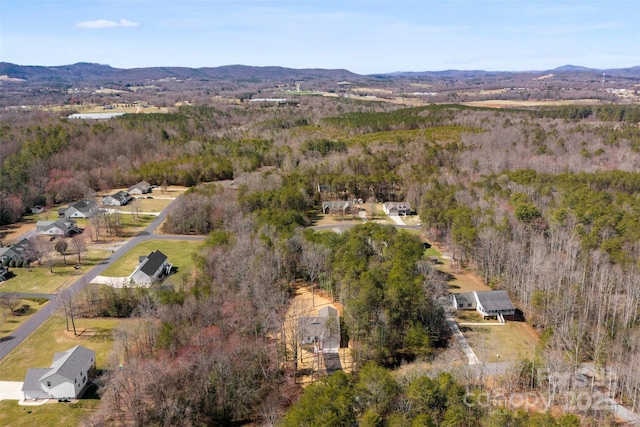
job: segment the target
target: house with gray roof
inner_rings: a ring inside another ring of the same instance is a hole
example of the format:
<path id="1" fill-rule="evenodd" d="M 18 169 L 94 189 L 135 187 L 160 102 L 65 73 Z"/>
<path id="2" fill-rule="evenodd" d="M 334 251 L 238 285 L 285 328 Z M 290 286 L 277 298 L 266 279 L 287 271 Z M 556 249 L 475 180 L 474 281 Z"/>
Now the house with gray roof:
<path id="1" fill-rule="evenodd" d="M 300 324 L 301 344 L 313 344 L 314 348 L 314 353 L 338 353 L 340 346 L 340 326 L 337 309 L 327 306 L 320 309 L 317 317 L 303 317 L 299 320 Z"/>
<path id="2" fill-rule="evenodd" d="M 129 277 L 131 283 L 148 286 L 155 282 L 163 275 L 167 275 L 171 272 L 172 264 L 169 263 L 167 256 L 160 251 L 158 250 L 152 252 L 147 256 L 143 256 L 139 258 L 139 263 Z"/>
<path id="3" fill-rule="evenodd" d="M 136 195 L 145 194 L 149 193 L 151 190 L 151 184 L 146 181 L 142 181 L 128 188 L 127 192 L 132 195 Z"/>
<path id="4" fill-rule="evenodd" d="M 5 264 L 12 260 L 26 262 L 31 262 L 37 260 L 37 252 L 32 242 L 25 238 L 21 240 L 12 246 L 8 247 L 0 247 L 0 263 Z"/>
<path id="5" fill-rule="evenodd" d="M 52 365 L 48 368 L 32 368 L 28 369 L 22 389 L 25 400 L 50 399 L 75 399 L 80 397 L 88 385 L 91 372 L 95 365 L 95 352 L 82 346 L 76 346 L 64 352 L 55 352 Z"/>
<path id="6" fill-rule="evenodd" d="M 322 210 L 325 215 L 330 213 L 335 214 L 341 214 L 343 215 L 350 212 L 352 204 L 348 201 L 326 201 L 322 203 Z"/>
<path id="7" fill-rule="evenodd" d="M 81 232 L 82 231 L 77 225 L 76 221 L 67 218 L 63 218 L 56 221 L 38 221 L 36 224 L 36 229 L 40 234 L 44 235 L 48 235 L 56 237 L 67 237 Z"/>
<path id="8" fill-rule="evenodd" d="M 128 192 L 124 191 L 120 191 L 108 196 L 103 198 L 102 203 L 105 206 L 123 206 L 127 204 L 132 198 Z"/>
<path id="9" fill-rule="evenodd" d="M 402 216 L 410 215 L 412 212 L 411 204 L 408 202 L 385 202 L 383 205 L 383 211 L 388 215 L 404 215 Z"/>
<path id="10" fill-rule="evenodd" d="M 507 291 L 503 290 L 494 290 L 490 291 L 477 291 L 466 293 L 452 293 L 453 308 L 457 310 L 476 310 L 484 317 L 495 317 L 500 318 L 504 316 L 513 316 L 515 313 L 515 307 L 509 297 Z"/>
<path id="11" fill-rule="evenodd" d="M 63 212 L 63 216 L 67 218 L 89 218 L 95 215 L 98 211 L 98 207 L 97 203 L 93 200 L 83 200 L 76 203 L 69 205 Z"/>

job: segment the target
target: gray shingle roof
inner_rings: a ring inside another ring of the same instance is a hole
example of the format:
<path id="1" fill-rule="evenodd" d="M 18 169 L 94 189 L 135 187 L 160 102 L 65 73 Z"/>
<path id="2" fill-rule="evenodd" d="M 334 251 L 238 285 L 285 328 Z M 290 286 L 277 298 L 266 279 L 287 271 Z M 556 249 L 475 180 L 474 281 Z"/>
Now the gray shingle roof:
<path id="1" fill-rule="evenodd" d="M 497 290 L 493 291 L 480 291 L 476 292 L 477 298 L 486 312 L 493 311 L 515 310 L 515 307 L 512 303 L 509 297 L 507 292 L 504 290 Z"/>
<path id="2" fill-rule="evenodd" d="M 42 380 L 52 375 L 57 374 L 65 378 L 72 380 L 76 378 L 80 370 L 84 368 L 88 361 L 95 358 L 95 353 L 94 351 L 81 346 L 77 346 L 65 352 L 60 352 L 55 354 L 53 363 L 44 375 L 39 379 Z"/>
<path id="3" fill-rule="evenodd" d="M 469 292 L 467 293 L 455 293 L 452 295 L 456 298 L 455 299 L 458 304 L 469 304 L 467 303 L 475 304 L 475 299 L 474 294 L 473 292 Z"/>
<path id="4" fill-rule="evenodd" d="M 39 391 L 42 389 L 40 381 L 43 377 L 47 376 L 52 369 L 50 368 L 29 368 L 25 377 L 25 378 L 21 391 L 32 391 L 36 390 Z"/>
<path id="5" fill-rule="evenodd" d="M 140 270 L 149 276 L 153 276 L 167 259 L 167 256 L 157 249 L 156 251 L 151 252 L 147 258 L 146 262 L 141 266 Z"/>
<path id="6" fill-rule="evenodd" d="M 95 201 L 91 200 L 83 200 L 81 201 L 69 206 L 69 208 L 74 208 L 81 212 L 85 214 L 90 214 L 91 210 L 96 208 L 97 207 L 97 203 Z"/>

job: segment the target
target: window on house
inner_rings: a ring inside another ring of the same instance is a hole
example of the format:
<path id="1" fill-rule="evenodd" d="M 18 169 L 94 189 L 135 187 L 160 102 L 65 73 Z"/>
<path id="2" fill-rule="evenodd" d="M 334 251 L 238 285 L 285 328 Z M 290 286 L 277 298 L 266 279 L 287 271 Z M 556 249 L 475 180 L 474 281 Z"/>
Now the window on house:
<path id="1" fill-rule="evenodd" d="M 83 377 L 83 383 L 87 382 L 86 381 L 86 377 Z"/>
<path id="2" fill-rule="evenodd" d="M 47 381 L 47 387 L 51 387 L 51 382 L 49 381 Z"/>

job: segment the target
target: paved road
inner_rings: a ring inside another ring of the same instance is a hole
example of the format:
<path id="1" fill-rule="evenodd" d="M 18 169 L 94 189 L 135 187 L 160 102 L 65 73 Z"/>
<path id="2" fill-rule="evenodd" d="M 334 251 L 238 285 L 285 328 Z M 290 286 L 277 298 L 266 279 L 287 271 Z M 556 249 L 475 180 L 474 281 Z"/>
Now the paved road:
<path id="1" fill-rule="evenodd" d="M 206 238 L 202 236 L 153 235 L 153 233 L 166 217 L 173 203 L 172 201 L 145 230 L 122 246 L 109 257 L 98 264 L 65 290 L 73 295 L 79 292 L 97 276 L 99 275 L 113 263 L 119 259 L 130 250 L 143 241 L 155 239 L 164 240 L 182 240 L 201 241 Z M 0 339 L 0 361 L 32 333 L 53 314 L 60 304 L 60 295 L 49 295 L 51 298 L 49 303 L 33 315 L 10 335 Z M 39 294 L 32 294 L 29 296 L 36 296 Z"/>

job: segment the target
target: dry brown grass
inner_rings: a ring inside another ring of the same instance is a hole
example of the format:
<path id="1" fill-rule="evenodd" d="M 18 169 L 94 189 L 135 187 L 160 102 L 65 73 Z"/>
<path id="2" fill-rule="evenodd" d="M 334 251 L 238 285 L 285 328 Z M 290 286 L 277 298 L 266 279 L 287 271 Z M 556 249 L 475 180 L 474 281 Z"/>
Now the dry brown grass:
<path id="1" fill-rule="evenodd" d="M 500 326 L 460 326 L 461 330 L 480 360 L 487 363 L 515 361 L 521 360 L 525 358 L 533 359 L 534 351 L 539 339 L 537 334 L 529 324 L 522 322 L 509 322 Z"/>

